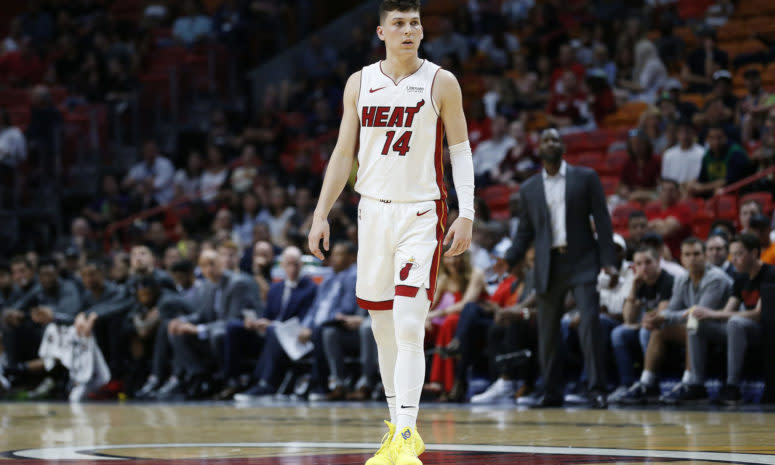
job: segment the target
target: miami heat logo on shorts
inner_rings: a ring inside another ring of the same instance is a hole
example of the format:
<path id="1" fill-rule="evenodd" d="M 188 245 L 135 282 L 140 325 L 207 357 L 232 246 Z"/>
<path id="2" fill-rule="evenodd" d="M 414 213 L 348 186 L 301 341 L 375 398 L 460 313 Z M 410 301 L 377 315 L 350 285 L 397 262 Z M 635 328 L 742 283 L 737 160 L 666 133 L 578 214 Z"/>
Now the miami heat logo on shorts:
<path id="1" fill-rule="evenodd" d="M 415 264 L 413 261 L 409 261 L 404 263 L 399 273 L 399 278 L 403 281 L 407 279 L 409 274 L 409 272 Z"/>

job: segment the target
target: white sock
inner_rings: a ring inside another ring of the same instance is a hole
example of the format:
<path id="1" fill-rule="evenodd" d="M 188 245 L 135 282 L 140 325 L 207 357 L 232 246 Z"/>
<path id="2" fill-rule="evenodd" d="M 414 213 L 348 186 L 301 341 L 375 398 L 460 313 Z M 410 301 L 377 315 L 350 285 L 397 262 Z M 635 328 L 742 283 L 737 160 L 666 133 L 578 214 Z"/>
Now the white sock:
<path id="1" fill-rule="evenodd" d="M 394 324 L 398 351 L 396 361 L 395 383 L 398 411 L 396 436 L 406 427 L 415 428 L 418 413 L 420 397 L 425 376 L 425 358 L 424 349 L 425 321 L 429 308 L 429 302 L 426 293 L 422 288 L 415 297 L 396 296 L 394 300 Z"/>
<path id="2" fill-rule="evenodd" d="M 644 369 L 642 373 L 640 381 L 644 384 L 651 387 L 656 380 L 655 374 L 653 372 Z"/>
<path id="3" fill-rule="evenodd" d="M 683 373 L 682 380 L 681 378 L 681 383 L 685 384 L 689 384 L 692 380 L 692 376 L 690 371 L 686 370 Z"/>
<path id="4" fill-rule="evenodd" d="M 389 410 L 391 423 L 397 424 L 395 383 L 394 381 L 397 351 L 394 323 L 393 311 L 369 311 L 371 318 L 372 331 L 377 345 L 379 366 Z"/>

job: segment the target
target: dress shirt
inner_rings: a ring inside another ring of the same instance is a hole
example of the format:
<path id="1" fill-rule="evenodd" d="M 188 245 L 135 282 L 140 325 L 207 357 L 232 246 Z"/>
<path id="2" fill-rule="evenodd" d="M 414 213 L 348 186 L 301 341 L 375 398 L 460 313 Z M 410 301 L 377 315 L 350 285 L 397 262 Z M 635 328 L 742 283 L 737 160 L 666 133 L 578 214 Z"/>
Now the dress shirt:
<path id="1" fill-rule="evenodd" d="M 551 227 L 553 235 L 552 240 L 552 247 L 567 246 L 566 221 L 566 204 L 565 200 L 566 192 L 566 181 L 567 165 L 565 161 L 562 161 L 558 173 L 553 176 L 548 175 L 545 169 L 542 172 L 546 201 L 551 223 Z"/>

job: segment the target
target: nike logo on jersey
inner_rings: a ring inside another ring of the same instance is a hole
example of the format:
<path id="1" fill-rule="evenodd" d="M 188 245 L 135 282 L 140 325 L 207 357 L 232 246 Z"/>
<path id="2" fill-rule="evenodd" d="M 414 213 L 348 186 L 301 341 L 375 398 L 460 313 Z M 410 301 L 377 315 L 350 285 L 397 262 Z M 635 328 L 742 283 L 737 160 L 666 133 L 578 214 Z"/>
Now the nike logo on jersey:
<path id="1" fill-rule="evenodd" d="M 416 215 L 418 216 L 422 216 L 431 211 L 430 209 L 428 210 L 427 210 L 423 212 L 417 212 Z"/>
<path id="2" fill-rule="evenodd" d="M 369 92 L 372 93 L 376 92 L 385 88 L 385 86 L 375 89 L 370 89 Z"/>

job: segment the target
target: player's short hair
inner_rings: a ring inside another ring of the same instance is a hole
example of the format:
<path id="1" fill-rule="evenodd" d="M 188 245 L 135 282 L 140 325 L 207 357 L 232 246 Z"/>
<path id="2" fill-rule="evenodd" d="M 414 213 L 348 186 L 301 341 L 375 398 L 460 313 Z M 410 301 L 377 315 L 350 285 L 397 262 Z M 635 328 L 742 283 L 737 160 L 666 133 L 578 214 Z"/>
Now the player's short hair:
<path id="1" fill-rule="evenodd" d="M 170 271 L 174 273 L 178 272 L 181 273 L 185 273 L 189 274 L 194 272 L 194 267 L 193 262 L 187 259 L 183 259 L 176 262 L 171 266 Z"/>
<path id="2" fill-rule="evenodd" d="M 660 254 L 658 250 L 652 246 L 645 244 L 640 244 L 633 254 L 645 253 L 650 255 L 656 260 L 660 259 Z"/>
<path id="3" fill-rule="evenodd" d="M 379 18 L 380 24 L 382 24 L 390 11 L 399 11 L 403 12 L 410 11 L 415 11 L 420 12 L 420 0 L 383 0 L 380 5 L 379 10 Z"/>
<path id="4" fill-rule="evenodd" d="M 698 243 L 701 247 L 701 248 L 703 255 L 706 251 L 705 243 L 700 239 L 696 237 L 692 236 L 690 236 L 683 240 L 680 245 L 680 246 L 682 250 L 684 246 L 692 246 Z"/>
<path id="5" fill-rule="evenodd" d="M 634 219 L 641 218 L 647 218 L 647 217 L 644 211 L 640 210 L 634 210 L 629 214 L 628 219 L 628 223 Z"/>
<path id="6" fill-rule="evenodd" d="M 731 243 L 740 243 L 747 251 L 751 252 L 755 250 L 757 251 L 757 258 L 760 254 L 761 250 L 761 242 L 757 236 L 753 234 L 749 233 L 741 233 L 732 239 Z"/>
<path id="7" fill-rule="evenodd" d="M 22 255 L 18 255 L 11 258 L 10 265 L 13 266 L 17 264 L 22 264 L 27 268 L 32 270 L 32 266 L 31 262 L 24 256 Z"/>

